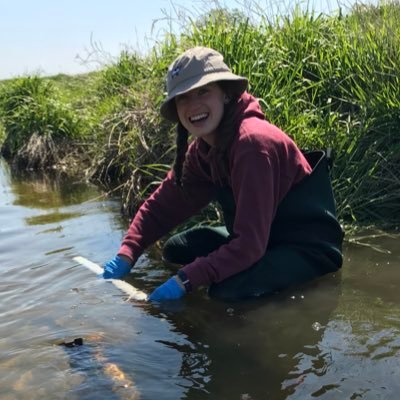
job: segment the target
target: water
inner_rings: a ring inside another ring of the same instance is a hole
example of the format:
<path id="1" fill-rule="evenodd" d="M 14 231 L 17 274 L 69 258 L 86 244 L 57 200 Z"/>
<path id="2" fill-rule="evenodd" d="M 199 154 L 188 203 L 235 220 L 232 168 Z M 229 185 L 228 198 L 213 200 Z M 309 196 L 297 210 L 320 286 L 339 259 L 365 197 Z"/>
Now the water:
<path id="1" fill-rule="evenodd" d="M 73 261 L 74 256 L 80 255 L 100 264 L 114 255 L 129 222 L 120 216 L 118 200 L 97 198 L 102 193 L 87 183 L 62 182 L 52 179 L 13 176 L 5 163 L 0 163 L 0 399 L 172 399 L 264 400 L 295 399 L 398 399 L 400 391 L 400 309 L 398 289 L 400 282 L 400 251 L 398 234 L 359 239 L 380 249 L 346 243 L 345 263 L 340 273 L 324 277 L 306 286 L 272 298 L 242 303 L 218 303 L 207 298 L 205 291 L 197 292 L 177 304 L 158 308 L 150 304 L 128 302 L 122 293 Z M 160 261 L 160 249 L 155 246 L 142 257 L 127 281 L 148 293 L 171 273 Z M 80 337 L 84 345 L 64 346 L 59 343 L 70 343 Z"/>

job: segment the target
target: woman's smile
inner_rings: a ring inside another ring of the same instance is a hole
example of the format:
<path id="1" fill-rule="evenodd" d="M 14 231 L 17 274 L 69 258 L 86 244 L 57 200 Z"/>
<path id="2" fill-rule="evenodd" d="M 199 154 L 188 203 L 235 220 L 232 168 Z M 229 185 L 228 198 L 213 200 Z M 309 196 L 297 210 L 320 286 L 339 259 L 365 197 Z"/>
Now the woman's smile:
<path id="1" fill-rule="evenodd" d="M 193 116 L 189 117 L 189 121 L 193 124 L 204 121 L 208 118 L 209 114 L 209 113 L 204 112 L 204 113 L 197 114 Z"/>

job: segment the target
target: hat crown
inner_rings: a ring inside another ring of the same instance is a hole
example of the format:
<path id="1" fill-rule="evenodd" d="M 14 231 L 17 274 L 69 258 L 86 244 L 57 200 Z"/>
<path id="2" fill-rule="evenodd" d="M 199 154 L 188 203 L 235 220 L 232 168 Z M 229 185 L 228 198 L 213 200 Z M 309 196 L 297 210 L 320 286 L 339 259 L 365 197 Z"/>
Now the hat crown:
<path id="1" fill-rule="evenodd" d="M 224 81 L 229 83 L 232 94 L 241 95 L 246 89 L 248 81 L 247 78 L 232 73 L 229 67 L 224 63 L 222 54 L 213 49 L 205 47 L 195 47 L 188 50 L 181 55 L 169 66 L 166 79 L 167 93 L 167 97 L 161 105 L 160 110 L 161 114 L 166 118 L 174 122 L 178 120 L 177 112 L 174 101 L 175 97 L 183 94 L 202 86 L 220 81 Z"/>
<path id="2" fill-rule="evenodd" d="M 169 66 L 167 77 L 167 90 L 169 94 L 175 90 L 179 85 L 188 80 L 192 80 L 198 78 L 199 80 L 204 76 L 210 73 L 221 72 L 230 72 L 230 70 L 223 60 L 223 56 L 218 52 L 212 49 L 204 47 L 196 47 L 186 51 Z"/>

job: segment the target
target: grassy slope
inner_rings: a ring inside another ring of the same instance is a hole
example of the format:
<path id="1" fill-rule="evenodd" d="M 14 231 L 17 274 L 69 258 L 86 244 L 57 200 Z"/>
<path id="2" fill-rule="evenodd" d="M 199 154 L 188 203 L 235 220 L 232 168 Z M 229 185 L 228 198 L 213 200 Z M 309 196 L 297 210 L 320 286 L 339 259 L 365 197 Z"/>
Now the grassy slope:
<path id="1" fill-rule="evenodd" d="M 164 74 L 170 61 L 185 48 L 198 44 L 213 47 L 225 54 L 227 63 L 238 73 L 250 77 L 250 91 L 259 97 L 268 119 L 286 131 L 304 148 L 333 147 L 336 153 L 333 181 L 340 216 L 343 221 L 364 223 L 399 222 L 397 215 L 400 186 L 398 175 L 394 171 L 399 168 L 400 85 L 399 68 L 400 27 L 397 22 L 400 15 L 398 2 L 376 7 L 359 7 L 346 16 L 326 16 L 296 11 L 291 16 L 279 18 L 272 22 L 264 18 L 255 25 L 241 15 L 215 11 L 189 24 L 186 32 L 179 37 L 170 34 L 145 58 L 124 52 L 116 63 L 100 72 L 72 77 L 63 75 L 42 79 L 52 83 L 61 105 L 65 104 L 76 113 L 83 128 L 75 140 L 87 143 L 83 148 L 91 160 L 90 175 L 102 183 L 121 184 L 125 208 L 134 205 L 160 180 L 173 159 L 173 128 L 158 116 L 158 107 L 162 98 Z M 3 81 L 2 86 L 11 84 Z"/>

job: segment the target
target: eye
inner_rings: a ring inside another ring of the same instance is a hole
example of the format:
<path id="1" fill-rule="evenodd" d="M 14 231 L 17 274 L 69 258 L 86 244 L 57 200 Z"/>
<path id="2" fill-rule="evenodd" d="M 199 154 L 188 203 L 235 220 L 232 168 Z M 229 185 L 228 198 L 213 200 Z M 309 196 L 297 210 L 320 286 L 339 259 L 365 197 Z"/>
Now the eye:
<path id="1" fill-rule="evenodd" d="M 182 103 L 186 101 L 188 97 L 186 94 L 184 94 L 176 96 L 175 100 L 177 104 L 178 103 Z"/>
<path id="2" fill-rule="evenodd" d="M 209 92 L 209 88 L 207 87 L 203 87 L 199 89 L 198 94 L 200 96 L 201 96 L 208 93 Z"/>

